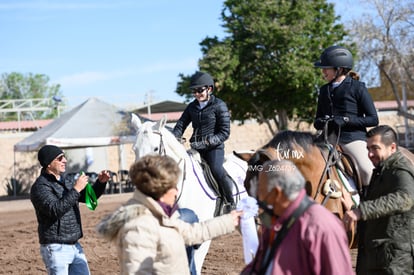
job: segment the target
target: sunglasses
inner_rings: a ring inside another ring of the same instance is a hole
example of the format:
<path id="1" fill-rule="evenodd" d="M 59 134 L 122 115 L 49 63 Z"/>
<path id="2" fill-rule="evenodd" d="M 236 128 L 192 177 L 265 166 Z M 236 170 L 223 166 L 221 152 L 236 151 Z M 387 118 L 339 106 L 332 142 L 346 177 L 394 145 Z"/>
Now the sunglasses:
<path id="1" fill-rule="evenodd" d="M 61 155 L 55 159 L 58 160 L 60 162 L 64 159 L 62 158 L 66 158 L 67 157 L 63 154 L 64 155 Z"/>
<path id="2" fill-rule="evenodd" d="M 204 92 L 207 88 L 208 87 L 202 87 L 198 88 L 192 89 L 193 94 L 198 93 L 196 94 L 200 94 Z"/>

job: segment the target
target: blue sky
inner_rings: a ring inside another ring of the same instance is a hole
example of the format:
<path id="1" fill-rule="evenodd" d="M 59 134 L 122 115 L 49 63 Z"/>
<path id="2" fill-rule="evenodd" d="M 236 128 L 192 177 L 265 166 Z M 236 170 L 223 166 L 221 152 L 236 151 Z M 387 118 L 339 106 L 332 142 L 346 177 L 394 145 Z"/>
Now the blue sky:
<path id="1" fill-rule="evenodd" d="M 221 26 L 220 14 L 224 0 L 210 0 L 206 1 L 194 0 L 120 0 L 116 1 L 98 0 L 26 1 L 22 0 L 1 0 L 0 5 L 0 74 L 14 72 L 44 74 L 50 77 L 50 83 L 59 83 L 69 108 L 76 106 L 90 97 L 97 97 L 105 101 L 124 108 L 140 106 L 150 97 L 153 102 L 164 100 L 184 101 L 175 91 L 179 73 L 191 74 L 197 70 L 197 62 L 201 55 L 199 43 L 206 37 L 217 36 L 221 39 L 225 35 Z M 332 1 L 337 4 L 336 11 L 342 11 L 350 8 L 350 1 Z"/>

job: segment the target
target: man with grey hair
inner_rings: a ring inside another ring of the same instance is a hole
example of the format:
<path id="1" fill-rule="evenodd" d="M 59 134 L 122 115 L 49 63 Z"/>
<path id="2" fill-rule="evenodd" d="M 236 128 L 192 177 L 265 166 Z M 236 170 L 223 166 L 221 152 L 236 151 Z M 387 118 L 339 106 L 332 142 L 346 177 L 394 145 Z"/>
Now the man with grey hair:
<path id="1" fill-rule="evenodd" d="M 348 247 L 348 239 L 342 222 L 324 207 L 313 202 L 311 198 L 306 195 L 304 178 L 294 163 L 288 160 L 272 160 L 265 163 L 262 170 L 259 174 L 259 178 L 257 190 L 257 198 L 260 207 L 263 211 L 261 215 L 263 235 L 255 259 L 243 270 L 242 274 L 340 274 L 354 274 L 352 266 L 350 251 Z"/>

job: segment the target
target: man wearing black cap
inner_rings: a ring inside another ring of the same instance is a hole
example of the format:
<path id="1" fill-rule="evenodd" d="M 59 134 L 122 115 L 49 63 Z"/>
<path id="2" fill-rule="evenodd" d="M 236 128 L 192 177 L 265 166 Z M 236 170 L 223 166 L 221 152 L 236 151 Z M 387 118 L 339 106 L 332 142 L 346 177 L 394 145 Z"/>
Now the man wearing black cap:
<path id="1" fill-rule="evenodd" d="M 42 167 L 40 176 L 36 180 L 31 189 L 30 197 L 35 209 L 38 222 L 38 233 L 42 258 L 47 268 L 48 274 L 90 274 L 88 264 L 82 247 L 78 241 L 83 235 L 81 223 L 81 219 L 78 202 L 85 202 L 86 193 L 85 188 L 88 182 L 88 177 L 85 175 L 80 175 L 74 183 L 70 180 L 66 180 L 60 175 L 66 171 L 66 165 L 67 161 L 63 151 L 58 147 L 51 145 L 45 145 L 38 151 L 38 159 Z M 98 176 L 98 181 L 92 186 L 97 198 L 102 195 L 106 187 L 106 182 L 110 179 L 109 171 L 102 171 Z"/>

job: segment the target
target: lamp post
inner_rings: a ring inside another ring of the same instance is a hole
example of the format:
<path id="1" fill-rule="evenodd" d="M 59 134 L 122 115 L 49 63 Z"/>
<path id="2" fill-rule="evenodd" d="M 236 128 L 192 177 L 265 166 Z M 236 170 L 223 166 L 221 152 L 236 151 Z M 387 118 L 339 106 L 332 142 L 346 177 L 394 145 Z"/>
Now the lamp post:
<path id="1" fill-rule="evenodd" d="M 146 93 L 147 109 L 148 118 L 151 119 L 151 109 L 152 99 L 151 94 L 152 92 L 150 91 Z"/>
<path id="2" fill-rule="evenodd" d="M 57 117 L 61 116 L 60 115 L 60 110 L 59 105 L 62 101 L 63 100 L 59 97 L 61 96 L 56 95 L 52 97 L 52 101 L 53 100 L 55 105 L 53 106 L 56 108 L 57 112 Z"/>

